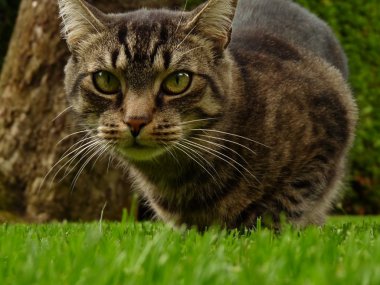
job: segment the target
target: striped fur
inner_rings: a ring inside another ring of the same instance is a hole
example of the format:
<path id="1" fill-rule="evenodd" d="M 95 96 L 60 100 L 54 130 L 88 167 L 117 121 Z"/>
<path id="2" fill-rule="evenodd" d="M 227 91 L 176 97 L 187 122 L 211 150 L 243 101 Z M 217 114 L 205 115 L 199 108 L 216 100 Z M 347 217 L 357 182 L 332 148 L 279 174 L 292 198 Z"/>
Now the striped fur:
<path id="1" fill-rule="evenodd" d="M 187 12 L 164 10 L 141 10 L 118 14 L 106 15 L 80 0 L 59 0 L 65 33 L 72 55 L 66 67 L 66 91 L 80 121 L 105 143 L 112 145 L 113 156 L 126 165 L 140 194 L 154 210 L 158 217 L 174 225 L 187 224 L 201 229 L 216 224 L 230 228 L 255 226 L 258 217 L 262 217 L 265 225 L 278 227 L 282 215 L 295 225 L 322 224 L 332 202 L 337 198 L 344 173 L 346 156 L 353 140 L 357 114 L 356 106 L 345 78 L 347 74 L 345 57 L 330 29 L 321 21 L 290 1 L 271 0 L 241 1 L 224 0 L 210 0 L 193 11 Z M 186 71 L 193 75 L 191 86 L 185 93 L 175 96 L 164 94 L 161 86 L 166 77 L 176 71 Z M 121 82 L 121 90 L 113 96 L 101 94 L 94 86 L 91 74 L 102 70 L 112 72 Z M 288 35 L 261 19 L 269 15 L 268 9 L 272 9 L 272 23 L 292 21 L 284 17 L 294 14 L 294 19 L 308 22 L 308 26 L 295 25 Z M 144 122 L 139 135 L 134 138 L 129 124 L 130 120 Z M 306 37 L 319 44 L 303 44 Z M 240 20 L 233 22 L 235 12 Z M 325 44 L 320 43 L 321 36 L 325 39 Z"/>

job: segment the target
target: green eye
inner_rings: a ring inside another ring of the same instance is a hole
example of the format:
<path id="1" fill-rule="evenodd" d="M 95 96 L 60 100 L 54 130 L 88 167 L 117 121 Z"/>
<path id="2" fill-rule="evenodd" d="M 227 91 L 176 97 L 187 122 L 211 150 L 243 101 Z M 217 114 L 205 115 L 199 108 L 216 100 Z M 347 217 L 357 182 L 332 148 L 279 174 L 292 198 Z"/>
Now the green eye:
<path id="1" fill-rule="evenodd" d="M 169 95 L 178 95 L 184 93 L 190 86 L 192 78 L 191 74 L 190 74 L 186 72 L 177 72 L 170 75 L 164 80 L 162 84 L 162 88 L 163 92 Z"/>
<path id="2" fill-rule="evenodd" d="M 115 94 L 119 91 L 121 86 L 120 82 L 116 76 L 109 72 L 105 71 L 100 71 L 93 74 L 93 79 L 94 85 L 99 92 L 109 95 Z"/>

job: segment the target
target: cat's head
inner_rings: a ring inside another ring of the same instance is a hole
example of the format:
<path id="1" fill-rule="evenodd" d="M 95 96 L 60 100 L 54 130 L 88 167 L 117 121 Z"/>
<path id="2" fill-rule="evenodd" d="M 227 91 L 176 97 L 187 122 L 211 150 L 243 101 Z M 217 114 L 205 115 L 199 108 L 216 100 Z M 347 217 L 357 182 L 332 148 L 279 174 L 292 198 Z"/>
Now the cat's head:
<path id="1" fill-rule="evenodd" d="M 122 14 L 105 14 L 81 0 L 59 0 L 60 14 L 63 20 L 63 33 L 72 55 L 66 67 L 65 87 L 71 105 L 80 118 L 83 125 L 105 143 L 113 143 L 117 151 L 129 160 L 149 160 L 167 151 L 171 146 L 178 145 L 196 129 L 206 125 L 216 118 L 220 117 L 227 100 L 224 93 L 229 81 L 225 73 L 230 65 L 225 53 L 231 34 L 231 27 L 237 0 L 211 0 L 190 12 L 161 10 L 139 10 Z"/>

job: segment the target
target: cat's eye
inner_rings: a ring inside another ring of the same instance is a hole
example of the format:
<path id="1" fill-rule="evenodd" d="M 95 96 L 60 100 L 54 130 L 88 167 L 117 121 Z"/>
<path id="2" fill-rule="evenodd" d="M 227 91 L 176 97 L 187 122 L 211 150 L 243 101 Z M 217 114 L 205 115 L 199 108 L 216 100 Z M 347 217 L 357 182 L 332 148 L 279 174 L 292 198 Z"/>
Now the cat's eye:
<path id="1" fill-rule="evenodd" d="M 111 73 L 107 71 L 100 71 L 93 74 L 93 82 L 96 89 L 100 92 L 108 95 L 112 95 L 118 93 L 121 87 L 121 84 L 119 80 L 116 76 Z"/>
<path id="2" fill-rule="evenodd" d="M 183 93 L 187 91 L 191 84 L 192 79 L 192 75 L 190 73 L 184 72 L 177 72 L 170 75 L 163 81 L 162 85 L 162 89 L 165 94 L 170 95 L 178 95 Z"/>

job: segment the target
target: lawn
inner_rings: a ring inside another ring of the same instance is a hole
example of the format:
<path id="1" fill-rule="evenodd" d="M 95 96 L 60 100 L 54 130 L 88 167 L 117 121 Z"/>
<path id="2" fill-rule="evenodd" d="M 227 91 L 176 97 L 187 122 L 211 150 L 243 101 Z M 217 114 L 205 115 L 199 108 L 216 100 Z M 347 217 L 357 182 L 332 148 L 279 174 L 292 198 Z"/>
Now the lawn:
<path id="1" fill-rule="evenodd" d="M 202 234 L 198 233 L 194 230 L 173 230 L 160 223 L 137 223 L 125 218 L 119 223 L 110 223 L 104 222 L 81 224 L 21 225 L 0 225 L 0 285 L 83 284 L 87 285 L 106 284 L 208 284 L 319 284 L 380 284 L 380 218 L 332 218 L 324 228 L 312 227 L 299 231 L 287 227 L 278 235 L 266 229 L 243 233 L 211 229 Z"/>

